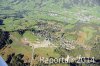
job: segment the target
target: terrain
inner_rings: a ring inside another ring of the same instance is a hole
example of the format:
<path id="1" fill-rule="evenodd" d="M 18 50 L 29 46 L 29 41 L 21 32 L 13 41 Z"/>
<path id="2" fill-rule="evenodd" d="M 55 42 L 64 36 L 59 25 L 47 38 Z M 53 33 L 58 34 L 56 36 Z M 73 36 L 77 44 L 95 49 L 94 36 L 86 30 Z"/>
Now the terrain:
<path id="1" fill-rule="evenodd" d="M 100 64 L 100 19 L 100 0 L 0 0 L 0 54 L 4 59 L 7 62 L 8 66 L 90 66 L 99 66 Z M 59 58 L 63 57 L 65 58 L 69 55 L 75 57 L 80 55 L 86 58 L 89 58 L 94 57 L 96 63 L 83 63 L 79 64 L 74 62 L 78 59 L 76 59 L 71 63 L 65 64 L 61 63 L 60 65 L 59 63 L 53 64 L 54 63 L 50 64 L 41 63 L 38 61 L 36 60 L 39 60 L 39 57 L 55 58 Z"/>

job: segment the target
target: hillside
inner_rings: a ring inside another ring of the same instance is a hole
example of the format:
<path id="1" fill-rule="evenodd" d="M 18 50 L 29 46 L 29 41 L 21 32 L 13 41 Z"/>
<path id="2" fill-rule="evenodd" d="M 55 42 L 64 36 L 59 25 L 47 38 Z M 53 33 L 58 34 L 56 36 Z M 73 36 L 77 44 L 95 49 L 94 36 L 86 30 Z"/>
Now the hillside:
<path id="1" fill-rule="evenodd" d="M 89 66 L 87 65 L 93 66 L 99 66 L 100 64 L 100 18 L 100 0 L 0 0 L 0 54 L 4 59 L 7 62 L 8 66 L 54 66 L 81 66 Z M 80 64 L 75 62 L 79 59 L 76 58 L 70 63 L 65 64 L 61 63 L 42 63 L 39 62 L 39 58 L 41 57 L 54 58 L 52 59 L 59 58 L 65 58 L 69 55 L 73 57 L 81 56 L 85 57 L 85 63 Z M 87 58 L 89 59 L 90 57 L 90 60 L 93 56 L 96 63 L 89 63 L 87 64 Z M 34 59 L 34 60 L 31 59 L 35 58 Z"/>

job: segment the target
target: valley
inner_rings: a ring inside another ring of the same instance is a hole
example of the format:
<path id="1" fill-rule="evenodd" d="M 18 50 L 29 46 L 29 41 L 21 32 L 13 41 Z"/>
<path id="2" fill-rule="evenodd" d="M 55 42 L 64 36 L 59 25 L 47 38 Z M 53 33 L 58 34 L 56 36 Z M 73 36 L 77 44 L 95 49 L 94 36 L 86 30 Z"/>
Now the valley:
<path id="1" fill-rule="evenodd" d="M 100 1 L 98 0 L 0 0 L 0 56 L 2 56 L 9 66 L 99 66 L 100 64 L 100 18 Z M 96 62 L 97 63 L 88 63 L 90 64 L 84 63 L 76 63 L 77 59 L 75 59 L 72 63 L 62 64 L 64 63 L 58 64 L 60 63 L 48 64 L 38 62 L 40 57 L 54 58 L 52 59 L 59 58 L 65 58 L 69 55 L 73 57 L 76 57 L 80 55 L 86 58 L 89 58 L 94 57 Z"/>

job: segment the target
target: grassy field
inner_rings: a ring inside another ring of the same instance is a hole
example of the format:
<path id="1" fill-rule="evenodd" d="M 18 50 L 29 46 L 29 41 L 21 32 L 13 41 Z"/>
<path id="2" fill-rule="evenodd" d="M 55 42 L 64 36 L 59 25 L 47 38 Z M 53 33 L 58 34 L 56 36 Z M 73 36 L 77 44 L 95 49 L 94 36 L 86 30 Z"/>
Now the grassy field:
<path id="1" fill-rule="evenodd" d="M 39 49 L 35 49 L 35 54 L 39 55 L 41 57 L 48 57 L 46 58 L 51 57 L 57 58 L 61 56 L 53 50 L 55 50 L 55 48 L 37 48 Z"/>
<path id="2" fill-rule="evenodd" d="M 0 25 L 0 29 L 1 29 L 4 31 L 8 31 L 10 34 L 10 38 L 13 42 L 9 45 L 4 47 L 0 50 L 0 54 L 4 52 L 5 53 L 4 58 L 6 60 L 8 55 L 14 52 L 14 53 L 18 54 L 20 53 L 24 54 L 26 58 L 31 58 L 32 51 L 31 47 L 25 45 L 25 40 L 23 39 L 27 39 L 30 43 L 40 42 L 43 40 L 47 39 L 51 39 L 51 43 L 54 43 L 54 45 L 62 43 L 60 41 L 64 40 L 73 41 L 73 40 L 77 42 L 75 45 L 75 49 L 73 49 L 70 51 L 64 49 L 58 48 L 57 49 L 58 52 L 54 52 L 56 48 L 36 48 L 34 54 L 40 55 L 39 56 L 39 57 L 43 56 L 44 57 L 52 57 L 57 58 L 63 56 L 70 55 L 75 57 L 79 55 L 86 56 L 86 57 L 90 56 L 94 56 L 97 58 L 95 59 L 100 59 L 100 55 L 99 57 L 100 51 L 99 53 L 100 48 L 99 45 L 100 47 L 99 37 L 95 37 L 98 35 L 100 36 L 100 12 L 100 6 L 97 1 L 95 4 L 94 1 L 95 0 L 85 0 L 85 4 L 82 0 L 82 2 L 78 2 L 78 0 L 74 1 L 74 0 L 36 0 L 1 0 L 0 5 L 0 22 L 3 22 L 4 25 Z M 67 64 L 60 64 L 62 65 L 57 64 L 52 65 L 50 66 L 71 66 Z M 19 34 L 18 30 L 24 30 L 26 31 L 22 34 L 23 35 Z M 39 34 L 39 30 L 41 34 L 38 35 L 37 34 L 33 34 L 37 31 Z M 47 36 L 42 36 L 42 35 L 46 35 Z M 89 49 L 91 50 L 86 50 Z M 40 36 L 41 35 L 41 38 Z M 96 44 L 97 43 L 99 44 Z"/>

